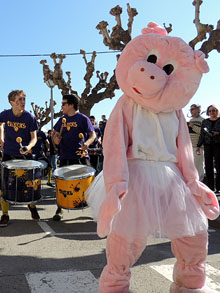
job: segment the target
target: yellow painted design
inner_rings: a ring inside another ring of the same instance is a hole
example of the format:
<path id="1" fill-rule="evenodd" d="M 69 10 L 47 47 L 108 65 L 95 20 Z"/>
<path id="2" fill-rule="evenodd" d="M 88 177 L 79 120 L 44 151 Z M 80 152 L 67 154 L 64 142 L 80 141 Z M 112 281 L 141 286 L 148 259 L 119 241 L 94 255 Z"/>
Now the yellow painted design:
<path id="1" fill-rule="evenodd" d="M 26 128 L 26 124 L 24 123 L 17 122 L 7 121 L 8 128 L 9 127 L 13 127 L 15 131 L 16 131 L 21 128 L 21 129 L 25 129 Z"/>
<path id="2" fill-rule="evenodd" d="M 15 174 L 14 175 L 18 177 L 22 177 L 23 175 L 27 173 L 28 172 L 22 169 L 16 169 L 13 171 L 11 172 Z"/>
<path id="3" fill-rule="evenodd" d="M 65 180 L 57 178 L 56 179 L 56 192 L 57 202 L 58 206 L 68 209 L 72 209 L 76 208 L 82 204 L 80 203 L 86 203 L 84 193 L 92 182 L 95 176 L 91 176 L 86 178 L 75 180 Z"/>
<path id="4" fill-rule="evenodd" d="M 77 122 L 70 122 L 66 124 L 70 127 L 74 127 L 75 129 L 78 125 Z"/>
<path id="5" fill-rule="evenodd" d="M 36 190 L 37 190 L 39 185 L 41 184 L 41 179 L 37 179 L 33 181 L 26 181 L 25 183 L 27 187 L 33 187 L 35 191 Z"/>
<path id="6" fill-rule="evenodd" d="M 76 151 L 76 153 L 79 157 L 80 155 L 80 158 L 82 158 L 88 155 L 88 151 L 85 151 L 80 150 Z"/>

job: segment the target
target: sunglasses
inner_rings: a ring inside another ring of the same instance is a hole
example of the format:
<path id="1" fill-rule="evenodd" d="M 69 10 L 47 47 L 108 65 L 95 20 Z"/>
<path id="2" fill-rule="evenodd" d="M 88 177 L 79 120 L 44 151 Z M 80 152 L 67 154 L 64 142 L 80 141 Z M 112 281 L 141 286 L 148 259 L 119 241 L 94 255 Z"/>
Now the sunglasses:
<path id="1" fill-rule="evenodd" d="M 218 110 L 214 109 L 212 109 L 207 112 L 216 112 Z"/>
<path id="2" fill-rule="evenodd" d="M 199 108 L 191 108 L 190 111 L 198 109 Z"/>

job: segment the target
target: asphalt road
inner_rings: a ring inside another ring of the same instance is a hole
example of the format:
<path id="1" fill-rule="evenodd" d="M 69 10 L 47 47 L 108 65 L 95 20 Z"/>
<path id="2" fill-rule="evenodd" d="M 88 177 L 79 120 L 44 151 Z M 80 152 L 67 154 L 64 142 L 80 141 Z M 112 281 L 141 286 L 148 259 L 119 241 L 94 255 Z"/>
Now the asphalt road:
<path id="1" fill-rule="evenodd" d="M 5 228 L 0 228 L 0 292 L 3 293 L 35 293 L 70 292 L 85 293 L 89 292 L 94 293 L 98 291 L 98 280 L 103 268 L 106 263 L 105 252 L 105 248 L 106 240 L 99 238 L 96 234 L 96 224 L 91 217 L 91 211 L 89 207 L 82 210 L 65 210 L 62 222 L 53 222 L 51 219 L 56 209 L 55 200 L 55 188 L 48 187 L 43 180 L 42 189 L 42 194 L 44 197 L 37 205 L 41 218 L 41 222 L 35 222 L 31 219 L 29 211 L 26 206 L 17 205 L 11 206 L 10 213 L 10 224 Z M 162 293 L 169 292 L 169 287 L 171 283 L 172 271 L 172 267 L 175 261 L 170 249 L 170 241 L 167 239 L 162 239 L 150 238 L 144 252 L 139 260 L 132 269 L 132 274 L 130 292 L 137 293 L 142 293 L 146 292 L 155 293 Z M 220 226 L 210 227 L 209 234 L 209 254 L 207 260 L 207 272 L 209 285 L 220 292 Z"/>

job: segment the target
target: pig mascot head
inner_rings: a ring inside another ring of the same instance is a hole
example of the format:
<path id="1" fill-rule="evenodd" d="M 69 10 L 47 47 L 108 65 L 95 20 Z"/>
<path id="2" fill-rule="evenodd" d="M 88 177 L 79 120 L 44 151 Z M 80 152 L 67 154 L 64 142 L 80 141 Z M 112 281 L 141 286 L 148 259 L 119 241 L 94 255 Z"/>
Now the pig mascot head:
<path id="1" fill-rule="evenodd" d="M 169 112 L 173 110 L 178 110 L 184 107 L 193 96 L 198 88 L 202 75 L 209 71 L 208 65 L 204 59 L 205 55 L 200 51 L 195 51 L 180 38 L 168 36 L 166 30 L 155 23 L 150 22 L 147 27 L 142 30 L 142 34 L 129 42 L 123 51 L 119 59 L 116 70 L 116 75 L 117 81 L 122 91 L 136 103 L 149 110 L 155 113 L 164 112 Z"/>

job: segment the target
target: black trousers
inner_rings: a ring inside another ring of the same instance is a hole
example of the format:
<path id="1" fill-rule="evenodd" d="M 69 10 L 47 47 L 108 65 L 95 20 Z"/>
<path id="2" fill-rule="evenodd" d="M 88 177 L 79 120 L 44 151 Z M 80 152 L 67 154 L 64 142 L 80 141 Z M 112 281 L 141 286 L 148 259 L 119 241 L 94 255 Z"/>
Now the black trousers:
<path id="1" fill-rule="evenodd" d="M 206 144 L 208 145 L 204 145 L 204 151 L 205 165 L 206 177 L 207 181 L 207 185 L 210 189 L 214 191 L 214 187 L 216 187 L 216 190 L 220 190 L 220 144 Z M 214 166 L 216 170 L 216 181 L 214 178 Z"/>
<path id="2" fill-rule="evenodd" d="M 99 156 L 97 155 L 90 155 L 90 161 L 91 165 L 96 171 L 97 174 L 99 171 Z"/>

